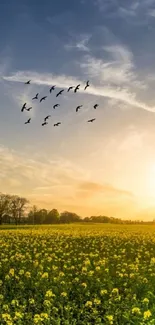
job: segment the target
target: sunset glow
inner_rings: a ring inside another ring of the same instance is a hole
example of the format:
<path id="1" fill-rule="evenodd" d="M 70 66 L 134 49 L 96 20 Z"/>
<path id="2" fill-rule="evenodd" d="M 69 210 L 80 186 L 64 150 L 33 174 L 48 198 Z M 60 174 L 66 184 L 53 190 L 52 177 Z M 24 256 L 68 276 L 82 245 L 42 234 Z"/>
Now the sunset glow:
<path id="1" fill-rule="evenodd" d="M 9 1 L 10 5 L 1 4 L 0 17 L 2 25 L 0 32 L 1 43 L 0 48 L 0 99 L 0 191 L 4 193 L 18 194 L 24 196 L 39 207 L 48 209 L 57 208 L 60 212 L 66 210 L 76 212 L 82 216 L 99 215 L 105 215 L 123 218 L 151 220 L 155 217 L 155 73 L 154 39 L 155 19 L 153 1 L 142 0 L 135 5 L 134 1 L 119 5 L 110 0 L 106 2 L 97 0 L 69 1 L 47 1 L 46 6 L 40 2 L 36 12 L 36 1 L 27 1 L 15 1 L 16 5 Z M 21 112 L 22 105 L 26 102 L 28 107 L 34 107 L 29 111 Z M 67 93 L 68 86 L 75 86 L 81 84 L 77 93 L 72 89 Z M 42 126 L 44 117 L 50 114 L 48 125 Z M 56 90 L 50 93 L 49 88 L 56 84 Z M 90 83 L 89 89 L 84 90 L 87 79 Z M 56 98 L 56 94 L 64 88 L 62 95 Z M 39 100 L 31 99 L 39 92 Z M 53 124 L 60 121 L 61 125 L 54 128 Z M 47 96 L 46 100 L 39 102 L 42 96 Z M 28 118 L 31 118 L 31 123 L 24 125 Z M 29 78 L 32 84 L 24 85 Z M 83 105 L 77 112 L 75 108 L 79 105 Z M 96 118 L 91 124 L 86 121 Z M 58 102 L 60 106 L 52 108 Z M 94 109 L 96 102 L 98 107 Z"/>

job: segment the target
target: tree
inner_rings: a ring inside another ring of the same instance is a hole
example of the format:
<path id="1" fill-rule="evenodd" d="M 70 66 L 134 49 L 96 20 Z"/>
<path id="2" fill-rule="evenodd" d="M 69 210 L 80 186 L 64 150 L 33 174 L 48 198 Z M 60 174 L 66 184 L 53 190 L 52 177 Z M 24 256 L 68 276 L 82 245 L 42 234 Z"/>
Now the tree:
<path id="1" fill-rule="evenodd" d="M 81 218 L 76 214 L 71 212 L 65 211 L 61 213 L 60 216 L 60 223 L 66 223 L 77 222 L 81 221 Z"/>
<path id="2" fill-rule="evenodd" d="M 7 194 L 0 193 L 0 224 L 2 224 L 3 220 L 3 218 L 5 215 L 9 213 L 11 200 L 11 195 Z"/>
<path id="3" fill-rule="evenodd" d="M 24 215 L 25 211 L 27 207 L 28 202 L 29 202 L 26 198 L 17 196 L 18 195 L 13 195 L 12 197 L 11 204 L 11 208 L 12 216 L 16 224 L 16 225 L 21 223 L 21 219 Z"/>
<path id="4" fill-rule="evenodd" d="M 47 215 L 45 219 L 45 223 L 48 224 L 55 224 L 59 223 L 59 213 L 57 209 L 52 209 Z"/>
<path id="5" fill-rule="evenodd" d="M 36 218 L 35 223 L 39 223 L 40 224 L 44 223 L 47 217 L 48 211 L 46 209 L 42 209 L 38 211 L 35 215 Z"/>
<path id="6" fill-rule="evenodd" d="M 36 205 L 33 205 L 31 210 L 29 211 L 28 216 L 28 221 L 30 224 L 34 224 L 38 222 L 36 222 L 37 220 L 37 216 L 38 210 Z"/>
<path id="7" fill-rule="evenodd" d="M 90 218 L 89 217 L 85 217 L 82 221 L 85 222 L 90 222 Z"/>

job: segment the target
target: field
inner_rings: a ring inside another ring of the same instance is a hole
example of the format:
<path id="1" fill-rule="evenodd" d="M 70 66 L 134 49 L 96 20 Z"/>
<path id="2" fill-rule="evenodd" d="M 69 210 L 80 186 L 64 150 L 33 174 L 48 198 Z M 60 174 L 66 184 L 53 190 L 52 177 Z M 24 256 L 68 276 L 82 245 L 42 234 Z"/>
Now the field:
<path id="1" fill-rule="evenodd" d="M 13 325 L 11 324 L 26 325 L 40 324 L 49 325 L 70 325 L 111 324 L 115 325 L 142 324 L 155 324 L 155 226 L 92 224 L 25 227 L 16 229 L 4 228 L 0 229 L 0 324 Z"/>

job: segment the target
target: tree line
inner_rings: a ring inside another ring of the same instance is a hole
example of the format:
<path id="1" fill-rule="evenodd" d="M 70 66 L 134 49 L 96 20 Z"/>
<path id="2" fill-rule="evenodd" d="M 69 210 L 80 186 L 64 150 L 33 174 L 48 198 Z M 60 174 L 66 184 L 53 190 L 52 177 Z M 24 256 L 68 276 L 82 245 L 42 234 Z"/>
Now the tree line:
<path id="1" fill-rule="evenodd" d="M 151 222 L 147 222 L 136 220 L 124 220 L 117 218 L 105 216 L 93 216 L 82 218 L 77 214 L 72 212 L 66 211 L 59 213 L 57 209 L 53 209 L 49 211 L 45 209 L 38 209 L 35 205 L 31 207 L 29 202 L 26 198 L 15 195 L 0 193 L 0 225 L 5 224 L 14 224 L 18 225 L 23 224 L 58 224 L 78 222 L 97 223 L 102 223 L 125 224 L 140 224 L 140 223 L 144 224 L 155 223 L 155 219 Z"/>

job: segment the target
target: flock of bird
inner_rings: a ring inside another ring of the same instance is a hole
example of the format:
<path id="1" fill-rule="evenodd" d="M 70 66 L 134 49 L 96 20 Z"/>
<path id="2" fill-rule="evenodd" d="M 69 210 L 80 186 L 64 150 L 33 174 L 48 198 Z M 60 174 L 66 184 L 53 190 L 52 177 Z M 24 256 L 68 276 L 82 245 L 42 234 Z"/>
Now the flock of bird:
<path id="1" fill-rule="evenodd" d="M 79 90 L 80 85 L 79 83 L 76 87 L 72 86 L 69 87 L 67 91 L 68 92 L 73 89 L 74 89 L 74 93 L 76 93 L 78 89 Z M 21 112 L 25 111 L 23 110 L 29 111 L 33 108 L 32 107 L 26 108 L 27 103 L 24 103 L 21 109 Z M 44 119 L 42 126 L 44 126 L 48 124 L 47 120 L 51 117 L 51 115 L 47 115 Z M 65 90 L 63 89 L 56 94 L 56 98 L 57 97 L 62 94 Z M 39 93 L 38 93 L 31 99 L 34 100 L 38 100 Z M 51 87 L 49 91 L 50 93 L 51 94 L 53 90 L 54 91 L 56 86 L 55 85 Z M 87 81 L 85 86 L 84 89 L 85 90 L 90 86 L 89 83 L 89 81 Z M 46 100 L 47 96 L 43 96 L 40 100 L 40 103 L 45 100 Z M 82 105 L 80 105 L 76 107 L 76 112 L 84 106 Z M 53 109 L 55 109 L 57 107 L 61 105 L 59 104 L 55 104 L 54 106 L 53 104 Z M 96 118 L 94 118 L 87 121 L 88 122 L 90 123 L 96 120 Z M 29 118 L 25 123 L 25 124 L 29 124 L 31 120 L 31 118 Z M 54 126 L 58 126 L 62 123 L 60 122 L 58 122 L 54 124 Z M 24 84 L 29 85 L 31 82 L 31 80 L 29 80 Z M 96 108 L 100 105 L 96 104 L 93 106 L 95 110 Z"/>

